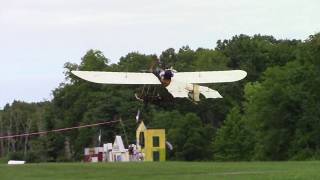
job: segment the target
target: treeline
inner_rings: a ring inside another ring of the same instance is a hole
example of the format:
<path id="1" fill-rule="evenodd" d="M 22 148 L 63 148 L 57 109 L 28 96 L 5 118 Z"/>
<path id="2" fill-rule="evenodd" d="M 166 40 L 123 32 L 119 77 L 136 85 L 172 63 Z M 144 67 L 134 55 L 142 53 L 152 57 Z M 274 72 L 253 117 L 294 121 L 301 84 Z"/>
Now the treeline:
<path id="1" fill-rule="evenodd" d="M 213 84 L 208 86 L 219 91 L 224 99 L 204 99 L 197 105 L 186 99 L 174 99 L 174 102 L 165 101 L 155 105 L 151 104 L 145 105 L 135 99 L 134 93 L 144 93 L 148 90 L 166 94 L 161 88 L 157 87 L 109 85 L 96 84 L 84 81 L 72 75 L 71 70 L 125 71 L 134 72 L 149 69 L 155 61 L 155 55 L 147 55 L 134 52 L 122 57 L 117 64 L 110 64 L 109 60 L 99 50 L 90 50 L 83 56 L 80 64 L 65 63 L 65 73 L 66 81 L 53 91 L 53 100 L 49 102 L 33 103 L 27 103 L 16 101 L 11 104 L 6 105 L 0 113 L 0 136 L 50 130 L 55 129 L 118 119 L 123 119 L 123 126 L 119 123 L 99 127 L 82 129 L 59 133 L 50 133 L 45 135 L 4 139 L 0 139 L 0 156 L 14 159 L 25 159 L 31 162 L 56 161 L 78 161 L 82 159 L 84 147 L 97 146 L 99 133 L 101 129 L 103 142 L 112 142 L 115 135 L 128 136 L 128 143 L 135 143 L 135 132 L 137 125 L 135 118 L 137 111 L 141 109 L 141 117 L 146 123 L 148 127 L 161 128 L 166 128 L 167 138 L 173 145 L 173 150 L 168 152 L 168 159 L 176 160 L 203 161 L 216 160 L 220 161 L 261 160 L 295 160 L 320 159 L 320 34 L 316 34 L 303 41 L 299 40 L 278 40 L 271 36 L 256 35 L 252 37 L 245 35 L 235 36 L 229 40 L 218 41 L 215 49 L 202 49 L 192 50 L 187 46 L 176 50 L 171 48 L 164 51 L 158 58 L 167 68 L 172 66 L 179 71 L 194 71 L 240 69 L 247 71 L 248 75 L 244 80 L 235 83 Z"/>

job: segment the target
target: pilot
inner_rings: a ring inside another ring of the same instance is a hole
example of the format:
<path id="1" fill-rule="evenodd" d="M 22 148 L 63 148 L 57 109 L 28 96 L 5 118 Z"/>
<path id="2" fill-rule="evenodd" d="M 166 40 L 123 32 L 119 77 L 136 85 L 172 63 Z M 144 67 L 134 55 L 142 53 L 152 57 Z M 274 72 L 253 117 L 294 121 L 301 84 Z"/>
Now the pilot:
<path id="1" fill-rule="evenodd" d="M 172 78 L 173 76 L 173 72 L 170 70 L 168 69 L 164 71 L 164 73 L 163 78 L 168 80 Z"/>
<path id="2" fill-rule="evenodd" d="M 171 79 L 173 76 L 173 74 L 171 70 L 167 69 L 168 70 L 161 70 L 159 74 L 160 79 L 162 80 L 166 79 L 164 80 L 171 80 Z"/>

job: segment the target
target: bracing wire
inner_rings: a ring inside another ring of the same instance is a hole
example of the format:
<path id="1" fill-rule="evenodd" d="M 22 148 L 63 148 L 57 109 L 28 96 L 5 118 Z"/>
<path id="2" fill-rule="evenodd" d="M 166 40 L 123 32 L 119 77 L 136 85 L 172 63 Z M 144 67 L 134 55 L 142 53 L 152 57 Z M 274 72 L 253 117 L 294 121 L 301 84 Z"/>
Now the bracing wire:
<path id="1" fill-rule="evenodd" d="M 66 128 L 54 129 L 55 130 L 42 131 L 30 133 L 17 134 L 11 135 L 0 136 L 0 139 L 4 139 L 20 137 L 36 135 L 46 134 L 56 132 L 60 132 L 67 131 L 75 129 L 79 129 L 84 128 L 98 126 L 108 124 L 117 123 L 115 122 L 119 122 L 122 120 L 116 120 L 112 121 L 108 121 L 92 124 L 83 125 L 71 127 Z"/>

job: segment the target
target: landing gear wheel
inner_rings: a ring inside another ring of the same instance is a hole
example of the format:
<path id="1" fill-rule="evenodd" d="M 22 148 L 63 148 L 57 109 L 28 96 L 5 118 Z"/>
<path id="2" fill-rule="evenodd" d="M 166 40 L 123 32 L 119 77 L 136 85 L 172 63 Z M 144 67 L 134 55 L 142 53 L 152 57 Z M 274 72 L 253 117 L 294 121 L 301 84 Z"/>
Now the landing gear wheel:
<path id="1" fill-rule="evenodd" d="M 139 97 L 137 93 L 135 93 L 135 98 L 140 101 L 143 102 L 145 101 Z"/>

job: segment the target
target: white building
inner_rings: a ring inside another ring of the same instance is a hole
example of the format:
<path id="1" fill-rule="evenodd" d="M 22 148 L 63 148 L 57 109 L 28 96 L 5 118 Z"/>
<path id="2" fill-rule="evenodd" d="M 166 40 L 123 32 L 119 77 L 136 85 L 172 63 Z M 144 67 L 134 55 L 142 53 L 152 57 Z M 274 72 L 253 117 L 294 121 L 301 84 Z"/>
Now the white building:
<path id="1" fill-rule="evenodd" d="M 129 154 L 128 149 L 125 149 L 121 136 L 116 136 L 113 144 L 111 143 L 107 143 L 102 146 L 104 147 L 86 148 L 85 149 L 85 156 L 84 161 L 87 162 L 100 162 L 104 161 L 109 162 L 128 162 L 129 160 Z"/>
<path id="2" fill-rule="evenodd" d="M 125 162 L 129 161 L 129 156 L 128 149 L 125 149 L 121 136 L 116 136 L 115 140 L 113 144 L 112 150 L 108 156 L 108 157 L 112 156 L 112 159 L 110 159 L 110 162 Z"/>

